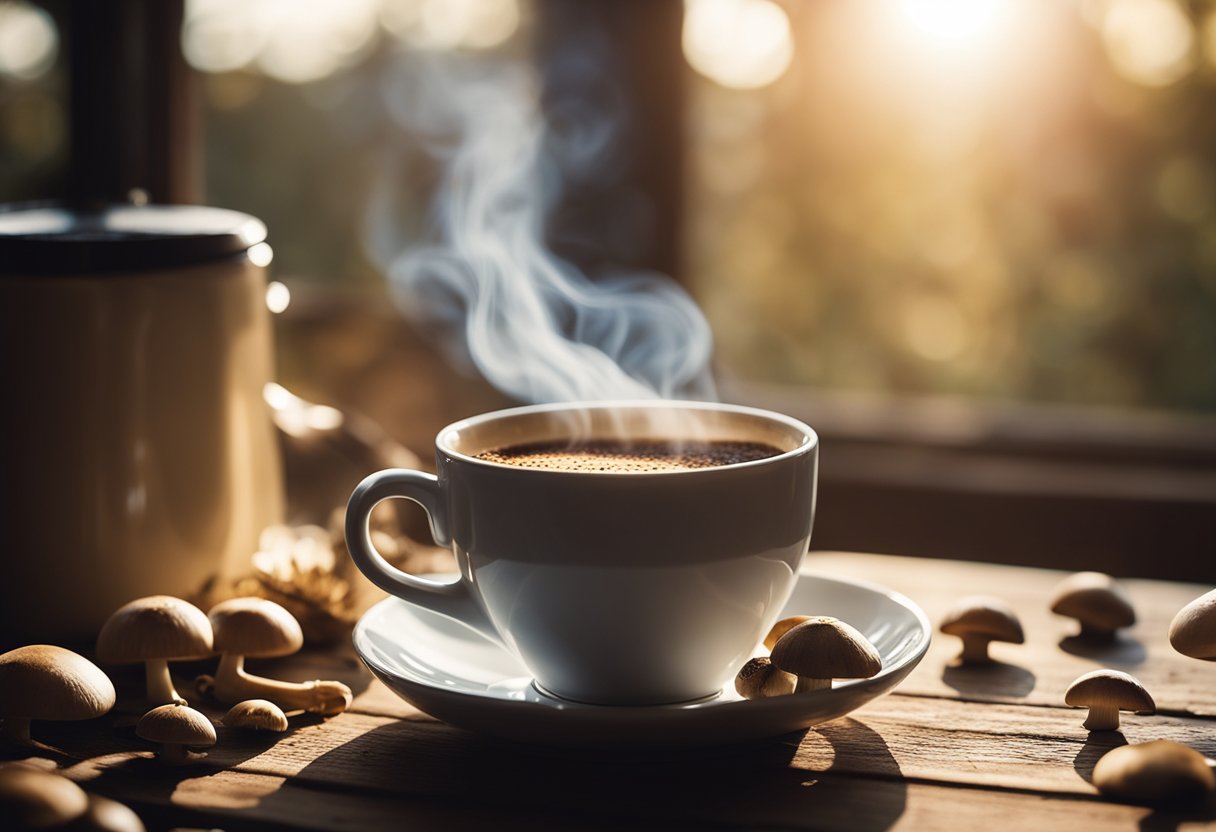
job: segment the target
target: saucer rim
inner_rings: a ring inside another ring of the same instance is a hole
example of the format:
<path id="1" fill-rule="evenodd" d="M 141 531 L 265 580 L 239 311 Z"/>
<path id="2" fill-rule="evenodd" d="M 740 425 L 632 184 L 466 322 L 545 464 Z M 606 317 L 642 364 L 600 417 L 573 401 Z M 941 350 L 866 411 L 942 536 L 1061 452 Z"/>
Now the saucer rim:
<path id="1" fill-rule="evenodd" d="M 898 662 L 884 667 L 874 677 L 840 681 L 830 688 L 759 699 L 722 699 L 726 686 L 706 699 L 688 702 L 635 705 L 598 704 L 568 701 L 548 696 L 544 702 L 513 699 L 465 690 L 454 690 L 401 675 L 394 670 L 383 666 L 373 658 L 372 650 L 360 646 L 370 618 L 379 611 L 409 602 L 391 595 L 372 606 L 359 619 L 352 633 L 352 643 L 359 658 L 391 691 L 424 713 L 430 713 L 403 695 L 397 686 L 423 691 L 425 696 L 455 704 L 467 702 L 470 697 L 499 707 L 550 714 L 555 712 L 578 713 L 580 719 L 618 719 L 625 716 L 634 719 L 652 714 L 664 717 L 676 712 L 758 710 L 785 710 L 795 703 L 827 702 L 834 699 L 849 700 L 856 696 L 867 696 L 864 701 L 845 708 L 836 718 L 895 688 L 917 666 L 927 653 L 932 642 L 933 628 L 927 615 L 919 605 L 906 595 L 869 580 L 828 576 L 805 567 L 799 570 L 799 581 L 807 579 L 858 588 L 883 596 L 911 613 L 923 638 L 918 646 Z M 453 572 L 427 576 L 439 579 L 456 577 Z"/>

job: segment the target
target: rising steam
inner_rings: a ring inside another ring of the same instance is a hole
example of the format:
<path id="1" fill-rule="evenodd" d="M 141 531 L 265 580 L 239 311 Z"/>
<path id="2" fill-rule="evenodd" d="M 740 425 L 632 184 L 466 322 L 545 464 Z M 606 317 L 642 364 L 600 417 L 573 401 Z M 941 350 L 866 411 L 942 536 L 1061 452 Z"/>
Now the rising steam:
<path id="1" fill-rule="evenodd" d="M 397 122 L 413 136 L 423 136 L 444 170 L 434 208 L 435 242 L 401 245 L 392 223 L 391 196 L 384 187 L 373 210 L 372 251 L 384 266 L 401 309 L 417 323 L 440 334 L 454 355 L 471 362 L 490 383 L 506 394 L 524 402 L 664 398 L 715 398 L 708 368 L 713 342 L 707 322 L 693 302 L 677 285 L 661 275 L 633 273 L 593 281 L 545 248 L 545 222 L 561 191 L 560 175 L 548 152 L 554 146 L 531 78 L 517 64 L 455 63 L 452 56 L 411 59 L 387 79 L 385 97 Z M 613 132 L 593 117 L 575 132 L 588 147 L 569 153 L 570 131 L 564 131 L 565 161 L 578 157 L 593 165 L 603 155 L 595 151 Z"/>

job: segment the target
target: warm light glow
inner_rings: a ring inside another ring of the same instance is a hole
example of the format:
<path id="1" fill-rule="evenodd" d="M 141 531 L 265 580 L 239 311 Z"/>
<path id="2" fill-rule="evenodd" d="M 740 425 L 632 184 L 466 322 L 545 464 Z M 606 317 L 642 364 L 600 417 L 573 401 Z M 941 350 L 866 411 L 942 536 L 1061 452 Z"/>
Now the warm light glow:
<path id="1" fill-rule="evenodd" d="M 306 437 L 318 431 L 334 430 L 343 424 L 344 418 L 342 412 L 334 408 L 309 402 L 295 395 L 280 385 L 272 382 L 265 385 L 263 392 L 264 399 L 271 408 L 273 420 L 277 427 L 293 437 Z"/>
<path id="2" fill-rule="evenodd" d="M 517 0 L 426 0 L 419 13 L 416 26 L 407 40 L 421 48 L 448 49 L 463 47 L 477 49 L 486 49 L 503 43 L 518 29 L 520 16 Z"/>
<path id="3" fill-rule="evenodd" d="M 921 297 L 910 300 L 903 307 L 903 324 L 905 340 L 913 352 L 926 360 L 947 361 L 958 357 L 966 348 L 968 339 L 967 321 L 956 303 L 949 299 L 936 297 Z"/>
<path id="4" fill-rule="evenodd" d="M 266 303 L 268 308 L 272 313 L 277 314 L 284 312 L 290 304 L 291 298 L 291 293 L 287 286 L 280 282 L 273 281 L 268 284 L 266 294 Z"/>
<path id="5" fill-rule="evenodd" d="M 1109 8 L 1102 25 L 1103 40 L 1112 65 L 1124 77 L 1143 86 L 1162 87 L 1178 81 L 1192 70 L 1195 62 L 1195 32 L 1187 15 L 1174 0 L 1115 0 Z"/>
<path id="6" fill-rule="evenodd" d="M 182 36 L 183 51 L 193 67 L 208 72 L 228 71 L 253 64 L 271 77 L 291 83 L 305 83 L 318 80 L 353 62 L 371 42 L 376 33 L 381 0 L 260 0 L 252 4 L 241 0 L 188 0 Z"/>
<path id="7" fill-rule="evenodd" d="M 45 11 L 23 2 L 0 3 L 0 75 L 25 80 L 36 78 L 46 72 L 54 62 L 58 45 L 57 31 L 51 18 Z"/>
<path id="8" fill-rule="evenodd" d="M 784 10 L 770 0 L 686 0 L 683 34 L 683 50 L 687 61 L 699 73 L 723 86 L 736 89 L 755 89 L 771 84 L 786 72 L 793 57 L 793 44 L 789 19 Z"/>
<path id="9" fill-rule="evenodd" d="M 1011 8 L 1011 0 L 899 0 L 900 11 L 910 30 L 935 46 L 958 47 L 969 47 L 998 37 L 1003 23 Z"/>

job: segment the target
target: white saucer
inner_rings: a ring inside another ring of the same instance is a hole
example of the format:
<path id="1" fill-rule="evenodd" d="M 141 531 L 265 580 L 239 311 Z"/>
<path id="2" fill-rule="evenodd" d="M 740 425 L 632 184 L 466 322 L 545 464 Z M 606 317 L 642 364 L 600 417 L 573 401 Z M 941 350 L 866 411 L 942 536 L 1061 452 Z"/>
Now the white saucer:
<path id="1" fill-rule="evenodd" d="M 751 701 L 741 699 L 730 684 L 714 698 L 686 704 L 630 707 L 588 705 L 557 699 L 537 691 L 518 658 L 461 623 L 392 597 L 379 603 L 362 616 L 353 633 L 355 650 L 372 672 L 398 695 L 429 715 L 459 727 L 522 742 L 576 746 L 711 745 L 758 739 L 792 732 L 842 716 L 895 687 L 916 666 L 929 647 L 931 627 L 923 611 L 906 597 L 878 586 L 802 573 L 783 615 L 807 614 L 835 616 L 857 628 L 875 645 L 883 659 L 883 670 L 874 678 L 836 682 L 834 688 Z M 754 655 L 767 654 L 761 644 Z"/>

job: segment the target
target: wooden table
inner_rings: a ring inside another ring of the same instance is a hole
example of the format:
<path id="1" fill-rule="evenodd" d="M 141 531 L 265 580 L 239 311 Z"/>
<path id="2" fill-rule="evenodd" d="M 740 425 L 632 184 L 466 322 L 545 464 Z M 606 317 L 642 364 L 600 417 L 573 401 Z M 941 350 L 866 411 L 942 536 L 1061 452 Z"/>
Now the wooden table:
<path id="1" fill-rule="evenodd" d="M 1153 810 L 1103 800 L 1089 782 L 1095 761 L 1114 745 L 1160 738 L 1177 739 L 1216 759 L 1216 666 L 1175 654 L 1165 639 L 1168 623 L 1178 608 L 1210 587 L 1141 580 L 1125 582 L 1142 619 L 1112 649 L 1096 652 L 1067 637 L 1076 624 L 1049 614 L 1045 599 L 1061 573 L 1000 566 L 858 554 L 814 553 L 808 567 L 819 573 L 878 581 L 910 595 L 936 622 L 955 597 L 976 593 L 1001 595 L 1020 612 L 1026 633 L 1026 645 L 993 645 L 999 664 L 976 670 L 952 667 L 958 641 L 937 634 L 928 655 L 896 692 L 810 732 L 737 748 L 636 753 L 559 750 L 508 744 L 440 724 L 398 699 L 367 674 L 349 648 L 257 666 L 287 678 L 343 678 L 358 692 L 351 711 L 327 721 L 298 718 L 289 734 L 266 738 L 219 729 L 220 743 L 200 764 L 173 770 L 152 762 L 146 745 L 108 720 L 77 724 L 35 725 L 35 736 L 64 750 L 59 767 L 86 788 L 129 803 L 152 828 L 176 826 L 235 829 L 714 829 L 1003 829 L 1050 830 L 1216 828 L 1216 802 L 1185 810 Z M 1082 727 L 1083 711 L 1063 707 L 1063 691 L 1075 676 L 1101 666 L 1123 669 L 1139 677 L 1159 703 L 1157 716 L 1125 715 L 1122 732 L 1089 736 Z"/>

